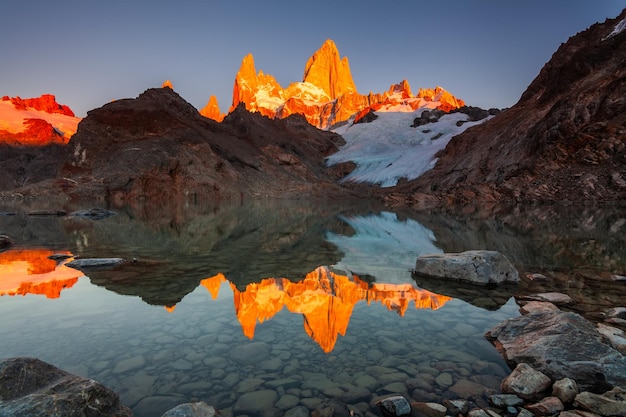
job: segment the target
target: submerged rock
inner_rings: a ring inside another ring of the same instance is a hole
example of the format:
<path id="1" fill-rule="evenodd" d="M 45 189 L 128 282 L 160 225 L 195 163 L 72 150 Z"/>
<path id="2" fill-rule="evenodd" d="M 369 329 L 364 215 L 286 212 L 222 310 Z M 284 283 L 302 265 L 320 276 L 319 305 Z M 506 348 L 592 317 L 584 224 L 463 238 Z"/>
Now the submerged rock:
<path id="1" fill-rule="evenodd" d="M 100 208 L 89 208 L 91 209 L 79 210 L 75 211 L 69 214 L 69 216 L 80 217 L 85 218 L 96 221 L 118 214 L 116 212 Z"/>
<path id="2" fill-rule="evenodd" d="M 404 396 L 398 395 L 394 395 L 389 397 L 384 398 L 376 402 L 376 405 L 380 408 L 382 412 L 385 416 L 394 417 L 402 416 L 411 414 L 411 405 Z"/>
<path id="3" fill-rule="evenodd" d="M 108 269 L 116 267 L 124 263 L 126 261 L 121 258 L 85 258 L 83 259 L 76 259 L 72 261 L 67 263 L 66 266 L 83 271 L 90 270 L 97 270 Z"/>
<path id="4" fill-rule="evenodd" d="M 120 403 L 118 394 L 95 381 L 70 374 L 50 364 L 34 358 L 13 358 L 0 361 L 0 415 L 7 416 L 41 417 L 55 415 L 70 417 L 96 416 L 103 417 L 131 417 L 132 411 Z M 53 415 L 50 410 L 55 410 Z"/>
<path id="5" fill-rule="evenodd" d="M 478 284 L 497 284 L 505 282 L 519 282 L 520 278 L 517 270 L 505 256 L 496 251 L 476 250 L 459 253 L 429 254 L 419 256 L 416 262 L 415 273 L 433 277 L 437 277 L 470 282 Z"/>
<path id="6" fill-rule="evenodd" d="M 197 402 L 195 403 L 187 403 L 181 404 L 166 412 L 160 417 L 214 417 L 216 413 L 215 409 L 204 402 Z"/>

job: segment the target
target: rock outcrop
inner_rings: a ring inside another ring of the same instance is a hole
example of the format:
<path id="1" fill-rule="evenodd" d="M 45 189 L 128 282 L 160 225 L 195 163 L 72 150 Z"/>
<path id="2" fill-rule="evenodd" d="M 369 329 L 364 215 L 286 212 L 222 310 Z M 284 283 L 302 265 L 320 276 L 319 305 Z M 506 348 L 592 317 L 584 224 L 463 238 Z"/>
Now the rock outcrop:
<path id="1" fill-rule="evenodd" d="M 430 107 L 448 111 L 463 106 L 465 103 L 440 87 L 433 89 L 420 89 L 418 94 L 414 96 L 407 81 L 392 85 L 388 91 L 383 93 L 363 95 L 358 93 L 351 72 L 347 57 L 341 58 L 335 43 L 329 39 L 307 60 L 302 82 L 294 82 L 286 88 L 281 87 L 274 77 L 261 71 L 257 73 L 253 57 L 250 53 L 243 60 L 235 79 L 231 112 L 242 102 L 248 111 L 257 112 L 272 118 L 285 118 L 293 114 L 303 115 L 310 124 L 324 129 L 343 121 L 362 111 L 393 109 L 393 111 L 412 111 L 429 103 Z M 211 118 L 220 114 L 219 108 L 202 114 Z"/>
<path id="2" fill-rule="evenodd" d="M 623 64 L 626 54 L 626 31 L 613 31 L 626 17 L 626 9 L 619 17 L 593 26 L 571 38 L 557 50 L 514 106 L 487 122 L 467 130 L 454 138 L 440 154 L 435 168 L 416 180 L 398 187 L 392 192 L 400 196 L 413 193 L 408 201 L 414 202 L 420 200 L 420 193 L 435 193 L 444 200 L 467 201 L 480 200 L 551 201 L 623 201 L 626 196 L 626 69 Z"/>
<path id="3" fill-rule="evenodd" d="M 95 381 L 70 374 L 54 366 L 34 358 L 14 358 L 0 361 L 0 415 L 5 416 L 43 417 L 53 415 L 59 415 L 70 417 L 96 416 L 101 417 L 131 417 L 132 411 L 120 403 L 119 395 Z"/>
<path id="4" fill-rule="evenodd" d="M 626 357 L 608 344 L 592 323 L 575 313 L 559 311 L 548 311 L 525 315 L 507 320 L 491 329 L 486 335 L 511 365 L 525 363 L 546 375 L 553 381 L 568 377 L 575 381 L 582 390 L 601 393 L 610 389 L 614 386 L 626 387 Z"/>
<path id="5" fill-rule="evenodd" d="M 136 99 L 117 100 L 89 113 L 68 145 L 68 158 L 57 176 L 63 178 L 62 191 L 68 195 L 119 199 L 204 196 L 214 199 L 245 196 L 272 197 L 337 195 L 345 193 L 345 189 L 335 183 L 324 163 L 324 157 L 336 151 L 343 141 L 339 135 L 321 131 L 309 125 L 303 118 L 295 116 L 282 120 L 272 120 L 238 106 L 221 124 L 206 118 L 170 88 L 148 89 Z M 26 193 L 34 190 L 22 190 Z"/>

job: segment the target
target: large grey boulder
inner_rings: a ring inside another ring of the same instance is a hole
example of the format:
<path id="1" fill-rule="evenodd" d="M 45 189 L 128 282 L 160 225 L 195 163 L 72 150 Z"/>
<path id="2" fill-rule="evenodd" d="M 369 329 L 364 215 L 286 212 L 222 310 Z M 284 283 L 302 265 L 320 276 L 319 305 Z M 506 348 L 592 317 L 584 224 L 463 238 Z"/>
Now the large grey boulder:
<path id="1" fill-rule="evenodd" d="M 477 250 L 458 253 L 430 254 L 420 255 L 416 262 L 415 273 L 427 276 L 441 278 L 464 281 L 485 285 L 488 284 L 497 284 L 505 282 L 519 282 L 520 279 L 518 271 L 504 255 L 496 251 Z"/>
<path id="2" fill-rule="evenodd" d="M 612 388 L 613 386 L 626 387 L 626 357 L 608 344 L 593 324 L 576 313 L 559 311 L 549 311 L 516 317 L 502 322 L 487 332 L 486 337 L 493 343 L 503 356 L 512 366 L 522 363 L 526 363 L 548 376 L 554 381 L 568 377 L 574 380 L 580 389 L 600 393 Z"/>
<path id="3" fill-rule="evenodd" d="M 132 417 L 132 411 L 120 403 L 118 394 L 93 380 L 70 374 L 52 365 L 37 359 L 19 357 L 0 361 L 0 416 L 33 417 Z"/>

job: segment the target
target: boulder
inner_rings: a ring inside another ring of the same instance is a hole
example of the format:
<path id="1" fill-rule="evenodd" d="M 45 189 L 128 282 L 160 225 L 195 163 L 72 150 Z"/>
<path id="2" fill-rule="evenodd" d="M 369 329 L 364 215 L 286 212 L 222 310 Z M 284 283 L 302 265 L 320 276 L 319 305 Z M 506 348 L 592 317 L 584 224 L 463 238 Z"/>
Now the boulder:
<path id="1" fill-rule="evenodd" d="M 560 399 L 562 403 L 566 404 L 570 404 L 574 401 L 575 397 L 579 392 L 578 387 L 575 381 L 569 378 L 563 378 L 553 383 L 552 389 L 552 396 L 556 397 Z"/>
<path id="2" fill-rule="evenodd" d="M 0 415 L 4 416 L 43 417 L 52 415 L 49 410 L 55 410 L 55 415 L 67 417 L 128 417 L 133 416 L 131 410 L 120 403 L 118 394 L 93 380 L 70 374 L 52 365 L 37 359 L 19 357 L 0 361 Z"/>
<path id="3" fill-rule="evenodd" d="M 547 392 L 552 384 L 551 379 L 541 372 L 534 369 L 526 363 L 519 363 L 510 375 L 503 380 L 501 388 L 503 392 L 515 395 L 523 399 L 530 400 L 537 400 L 543 397 L 543 393 Z"/>
<path id="4" fill-rule="evenodd" d="M 443 278 L 470 282 L 483 285 L 490 284 L 499 284 L 505 282 L 519 282 L 520 278 L 517 270 L 506 257 L 497 251 L 476 250 L 459 253 L 429 254 L 419 256 L 416 262 L 415 273 L 433 277 Z"/>
<path id="5" fill-rule="evenodd" d="M 601 416 L 626 416 L 626 392 L 618 387 L 606 393 L 602 395 L 600 395 L 588 392 L 582 392 L 576 396 L 574 404 L 575 406 L 594 413 Z"/>
<path id="6" fill-rule="evenodd" d="M 554 380 L 568 377 L 574 380 L 580 389 L 595 392 L 604 392 L 614 386 L 626 386 L 626 359 L 622 354 L 606 343 L 594 325 L 576 313 L 556 311 L 525 315 L 504 321 L 487 332 L 486 336 L 496 347 L 511 366 L 524 362 Z"/>
<path id="7" fill-rule="evenodd" d="M 525 407 L 530 412 L 535 416 L 555 416 L 564 410 L 564 406 L 560 399 L 556 397 L 549 396 L 534 404 L 529 405 Z"/>
<path id="8" fill-rule="evenodd" d="M 381 410 L 384 415 L 390 417 L 397 417 L 411 414 L 411 405 L 404 396 L 398 395 L 393 395 L 379 400 L 375 403 Z"/>

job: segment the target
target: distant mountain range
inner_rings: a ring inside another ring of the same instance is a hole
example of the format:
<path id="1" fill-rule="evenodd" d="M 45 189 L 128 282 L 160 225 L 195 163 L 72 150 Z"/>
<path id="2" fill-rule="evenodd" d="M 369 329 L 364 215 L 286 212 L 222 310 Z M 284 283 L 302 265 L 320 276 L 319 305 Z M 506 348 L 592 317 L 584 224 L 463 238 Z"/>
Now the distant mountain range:
<path id="1" fill-rule="evenodd" d="M 291 84 L 286 88 L 281 87 L 273 76 L 256 70 L 252 54 L 245 56 L 235 78 L 231 111 L 242 102 L 249 111 L 260 113 L 271 118 L 285 118 L 292 114 L 303 114 L 309 123 L 319 128 L 325 129 L 347 120 L 357 113 L 371 110 L 382 111 L 414 111 L 429 102 L 434 104 L 427 106 L 447 111 L 461 107 L 466 104 L 439 86 L 433 89 L 419 89 L 417 95 L 413 95 L 409 83 L 405 80 L 391 86 L 388 91 L 380 93 L 359 94 L 352 77 L 347 56 L 341 58 L 335 43 L 329 39 L 309 58 L 305 66 L 303 80 Z M 218 121 L 220 116 L 216 116 L 216 100 L 212 97 L 201 113 Z"/>

